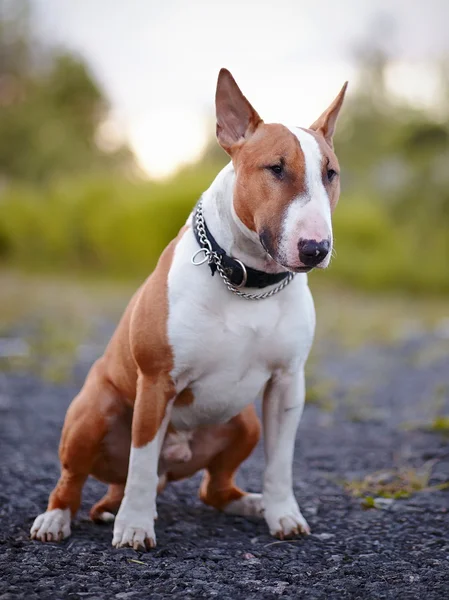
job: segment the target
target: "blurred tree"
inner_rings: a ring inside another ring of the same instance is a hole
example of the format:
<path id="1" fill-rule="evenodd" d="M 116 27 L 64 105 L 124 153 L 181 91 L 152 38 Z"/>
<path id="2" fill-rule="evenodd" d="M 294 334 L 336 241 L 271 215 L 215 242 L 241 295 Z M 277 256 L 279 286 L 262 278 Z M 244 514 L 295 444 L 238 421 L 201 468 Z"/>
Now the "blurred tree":
<path id="1" fill-rule="evenodd" d="M 373 198 L 382 203 L 397 221 L 432 226 L 442 218 L 449 226 L 449 171 L 445 165 L 449 164 L 449 82 L 447 62 L 443 62 L 440 74 L 435 68 L 435 76 L 439 76 L 442 89 L 442 105 L 431 110 L 417 108 L 391 95 L 386 84 L 386 75 L 391 63 L 388 52 L 375 41 L 365 42 L 357 51 L 359 74 L 357 87 L 348 99 L 337 133 L 336 143 L 340 160 L 344 167 L 344 189 L 356 196 Z"/>
<path id="2" fill-rule="evenodd" d="M 85 64 L 80 58 L 58 49 L 45 47 L 33 37 L 30 25 L 30 10 L 28 0 L 0 0 L 0 176 L 5 180 L 17 179 L 38 182 L 62 174 L 120 167 L 131 167 L 134 159 L 128 148 L 123 147 L 112 153 L 107 153 L 99 149 L 95 142 L 96 131 L 108 112 L 107 101 Z"/>

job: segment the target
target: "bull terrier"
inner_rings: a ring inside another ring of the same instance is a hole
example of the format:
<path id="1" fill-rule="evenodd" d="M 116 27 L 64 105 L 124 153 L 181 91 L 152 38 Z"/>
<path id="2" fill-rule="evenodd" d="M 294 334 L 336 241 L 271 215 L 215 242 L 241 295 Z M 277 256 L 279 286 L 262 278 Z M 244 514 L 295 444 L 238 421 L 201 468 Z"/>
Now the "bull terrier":
<path id="1" fill-rule="evenodd" d="M 156 495 L 168 483 L 205 470 L 199 494 L 204 503 L 232 515 L 263 516 L 272 535 L 282 538 L 310 531 L 298 505 L 292 486 L 292 463 L 297 428 L 303 411 L 305 392 L 304 369 L 314 335 L 315 311 L 306 276 L 311 269 L 328 267 L 333 247 L 331 216 L 340 194 L 340 167 L 333 149 L 333 136 L 347 83 L 329 107 L 308 129 L 265 123 L 240 90 L 229 71 L 221 69 L 216 90 L 217 140 L 231 159 L 199 201 L 176 238 L 164 249 L 156 268 L 132 298 L 102 357 L 94 363 L 80 392 L 67 411 L 60 444 L 61 476 L 49 499 L 47 510 L 35 519 L 30 537 L 43 541 L 59 541 L 70 535 L 71 520 L 80 506 L 82 488 L 89 474 L 110 486 L 106 494 L 89 512 L 94 521 L 114 521 L 113 547 L 154 548 L 155 544 Z M 261 493 L 247 493 L 236 486 L 233 476 L 258 443 L 261 427 L 253 404 L 261 395 L 263 399 L 263 425 L 266 462 Z"/>

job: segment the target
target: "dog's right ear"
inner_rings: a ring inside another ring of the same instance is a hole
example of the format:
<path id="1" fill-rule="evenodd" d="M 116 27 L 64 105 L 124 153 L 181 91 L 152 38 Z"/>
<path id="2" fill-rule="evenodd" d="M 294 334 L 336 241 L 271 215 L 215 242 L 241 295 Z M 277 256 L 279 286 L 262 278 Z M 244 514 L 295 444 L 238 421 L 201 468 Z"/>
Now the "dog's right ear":
<path id="1" fill-rule="evenodd" d="M 231 155 L 236 144 L 240 145 L 244 141 L 250 137 L 262 122 L 261 118 L 242 93 L 230 72 L 226 69 L 222 68 L 219 73 L 216 92 L 216 117 L 217 121 L 216 130 L 217 138 L 219 143 L 227 153 Z"/>
<path id="2" fill-rule="evenodd" d="M 310 129 L 322 135 L 330 146 L 333 147 L 333 138 L 336 122 L 345 97 L 346 90 L 349 83 L 346 81 L 343 86 L 338 95 L 329 107 L 310 127 Z"/>

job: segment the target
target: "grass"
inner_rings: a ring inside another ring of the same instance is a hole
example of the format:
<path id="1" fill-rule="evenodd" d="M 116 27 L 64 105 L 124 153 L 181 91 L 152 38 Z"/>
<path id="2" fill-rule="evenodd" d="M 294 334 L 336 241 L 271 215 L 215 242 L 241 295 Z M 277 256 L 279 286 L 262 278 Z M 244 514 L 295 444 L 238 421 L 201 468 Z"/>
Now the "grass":
<path id="1" fill-rule="evenodd" d="M 373 294 L 333 284 L 322 272 L 309 277 L 317 312 L 317 322 L 316 347 L 334 338 L 340 344 L 356 347 L 367 342 L 385 342 L 394 343 L 416 327 L 421 331 L 432 330 L 448 315 L 448 307 L 446 298 L 416 296 L 401 293 Z M 0 273 L 0 332 L 14 324 L 38 315 L 45 315 L 59 322 L 67 320 L 77 326 L 90 320 L 93 315 L 98 314 L 117 319 L 136 289 L 142 281 L 141 277 L 113 280 L 91 274 L 78 275 L 70 272 L 66 275 L 3 269 Z M 446 393 L 446 388 L 434 392 L 439 396 Z M 317 387 L 317 396 L 328 391 Z M 312 355 L 310 365 L 315 361 Z"/>
<path id="2" fill-rule="evenodd" d="M 25 368 L 48 380 L 55 381 L 64 381 L 69 377 L 72 370 L 75 357 L 81 346 L 89 338 L 94 323 L 99 319 L 108 319 L 117 322 L 132 292 L 131 285 L 91 279 L 70 279 L 59 277 L 27 274 L 9 271 L 0 272 L 0 347 L 2 337 L 15 338 L 20 340 L 25 350 L 20 356 L 12 356 L 0 358 L 0 368 L 4 370 L 13 370 Z"/>
<path id="3" fill-rule="evenodd" d="M 330 276 L 333 266 L 329 271 L 312 273 L 309 277 L 310 286 L 313 293 L 318 316 L 317 323 L 317 340 L 335 339 L 347 347 L 357 347 L 366 342 L 394 343 L 406 337 L 411 337 L 417 332 L 432 331 L 448 317 L 448 299 L 443 296 L 421 295 L 405 292 L 391 290 L 381 293 L 373 293 L 337 283 Z"/>
<path id="4" fill-rule="evenodd" d="M 396 500 L 409 498 L 418 492 L 427 491 L 435 491 L 449 488 L 449 481 L 441 484 L 431 486 L 429 482 L 431 477 L 434 461 L 429 461 L 421 467 L 417 469 L 409 468 L 402 468 L 379 471 L 368 475 L 361 480 L 356 480 L 347 482 L 343 482 L 343 486 L 347 493 L 356 498 L 362 498 L 362 507 L 369 508 L 379 508 L 383 506 L 382 502 L 377 499 Z"/>
<path id="5" fill-rule="evenodd" d="M 92 275 L 81 277 L 22 272 L 15 270 L 0 270 L 0 336 L 13 334 L 24 339 L 30 348 L 29 356 L 9 361 L 11 367 L 24 364 L 40 370 L 40 374 L 53 379 L 60 379 L 70 369 L 76 351 L 90 333 L 93 323 L 100 318 L 116 323 L 133 293 L 141 282 L 140 278 L 112 281 Z M 447 302 L 441 298 L 427 298 L 399 294 L 377 295 L 336 286 L 320 272 L 310 278 L 318 316 L 316 339 L 308 365 L 308 402 L 314 403 L 327 412 L 331 412 L 335 409 L 333 397 L 338 386 L 336 381 L 322 381 L 315 366 L 319 363 L 321 349 L 327 348 L 333 339 L 341 347 L 356 348 L 368 342 L 394 343 L 406 332 L 410 322 L 425 330 L 432 329 L 447 315 Z M 353 405 L 364 390 L 355 390 L 347 403 Z M 369 417 L 357 409 L 352 418 L 365 420 Z M 445 396 L 446 389 L 435 391 L 437 397 Z M 40 360 L 45 355 L 53 358 L 48 361 Z M 2 358 L 3 369 L 8 366 Z"/>
<path id="6" fill-rule="evenodd" d="M 306 402 L 309 404 L 313 404 L 317 406 L 322 410 L 326 412 L 333 412 L 335 409 L 335 403 L 332 396 L 337 387 L 337 382 L 334 381 L 328 378 L 325 380 L 317 380 L 312 373 L 310 375 L 310 369 L 307 369 L 308 375 L 307 380 L 308 382 L 306 388 Z"/>
<path id="7" fill-rule="evenodd" d="M 435 417 L 430 426 L 430 429 L 434 431 L 443 433 L 447 435 L 449 435 L 449 416 L 445 416 L 442 415 Z"/>
<path id="8" fill-rule="evenodd" d="M 449 437 L 449 416 L 443 414 L 446 404 L 446 400 L 449 396 L 449 385 L 445 383 L 437 383 L 434 388 L 433 395 L 428 399 L 426 399 L 426 405 L 430 407 L 433 414 L 435 415 L 430 422 L 416 421 L 404 422 L 401 427 L 404 430 L 409 431 L 418 430 L 442 434 L 445 437 Z M 447 352 L 445 357 L 447 358 Z"/>

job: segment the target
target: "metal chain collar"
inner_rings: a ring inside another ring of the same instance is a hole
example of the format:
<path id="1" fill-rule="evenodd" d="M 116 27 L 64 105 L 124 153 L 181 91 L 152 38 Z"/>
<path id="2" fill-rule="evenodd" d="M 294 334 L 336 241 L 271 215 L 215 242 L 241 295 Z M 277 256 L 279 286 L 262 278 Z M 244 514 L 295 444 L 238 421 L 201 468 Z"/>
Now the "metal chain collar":
<path id="1" fill-rule="evenodd" d="M 277 286 L 269 291 L 258 294 L 248 294 L 241 291 L 238 287 L 233 285 L 226 274 L 222 264 L 222 258 L 218 253 L 214 252 L 206 234 L 204 218 L 203 214 L 202 201 L 199 201 L 195 213 L 195 225 L 202 247 L 197 250 L 191 257 L 192 265 L 199 266 L 205 263 L 214 263 L 221 278 L 229 291 L 242 298 L 249 300 L 259 300 L 271 297 L 285 288 L 293 279 L 295 274 L 291 273 Z M 243 270 L 244 276 L 242 282 L 239 287 L 243 287 L 246 282 L 246 270 L 244 264 L 238 261 Z M 199 262 L 195 259 L 201 254 L 205 255 Z"/>

